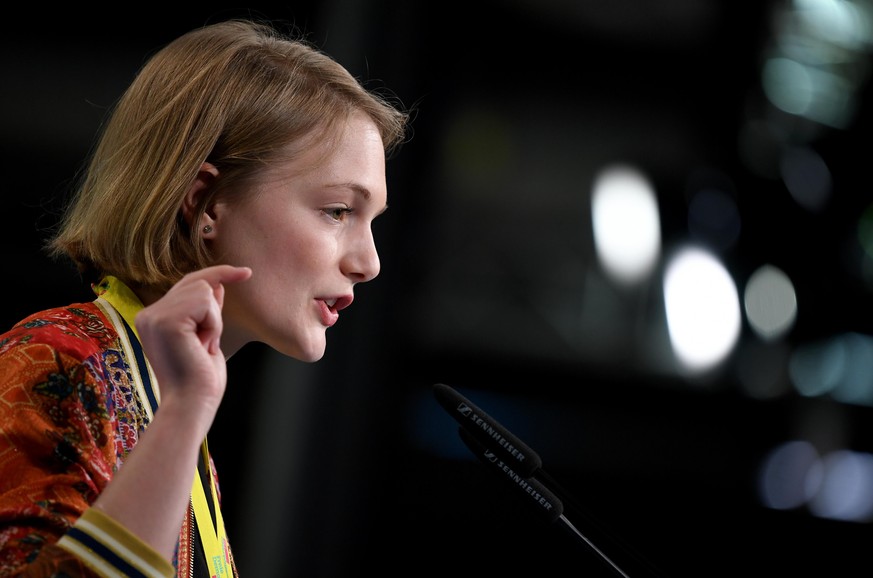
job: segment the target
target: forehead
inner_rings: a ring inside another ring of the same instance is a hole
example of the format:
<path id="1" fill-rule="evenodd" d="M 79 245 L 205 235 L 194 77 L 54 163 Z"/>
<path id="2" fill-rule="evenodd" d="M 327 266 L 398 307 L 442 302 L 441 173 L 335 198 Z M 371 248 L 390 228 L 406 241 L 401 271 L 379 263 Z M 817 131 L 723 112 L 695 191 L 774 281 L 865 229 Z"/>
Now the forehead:
<path id="1" fill-rule="evenodd" d="M 342 186 L 366 192 L 366 197 L 385 189 L 385 151 L 381 135 L 375 123 L 366 114 L 360 113 L 351 116 L 344 121 L 311 132 L 304 137 L 282 147 L 256 176 L 256 181 L 263 184 L 287 182 L 293 180 L 308 181 L 328 186 Z"/>
<path id="2" fill-rule="evenodd" d="M 317 126 L 301 137 L 297 138 L 278 149 L 272 157 L 271 165 L 277 173 L 283 171 L 287 174 L 298 174 L 316 169 L 340 156 L 347 158 L 360 147 L 374 147 L 376 142 L 382 156 L 385 153 L 381 134 L 374 120 L 362 111 L 352 111 L 347 116 L 330 120 Z"/>

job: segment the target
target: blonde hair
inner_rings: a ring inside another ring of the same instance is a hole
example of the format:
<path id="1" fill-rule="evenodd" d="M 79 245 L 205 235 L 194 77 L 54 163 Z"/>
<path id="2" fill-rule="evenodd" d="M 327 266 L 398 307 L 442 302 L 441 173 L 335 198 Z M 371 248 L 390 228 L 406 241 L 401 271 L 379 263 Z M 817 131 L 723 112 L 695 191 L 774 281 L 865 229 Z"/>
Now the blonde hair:
<path id="1" fill-rule="evenodd" d="M 388 157 L 404 140 L 408 115 L 386 97 L 367 89 L 341 65 L 303 40 L 290 38 L 268 23 L 231 19 L 194 30 L 174 40 L 148 60 L 113 109 L 57 231 L 45 246 L 53 257 L 68 256 L 85 276 L 112 274 L 128 282 L 167 289 L 183 275 L 210 264 L 208 253 L 199 234 L 199 217 L 189 225 L 181 216 L 182 202 L 204 160 L 216 166 L 221 174 L 216 186 L 198 209 L 197 216 L 214 196 L 234 190 L 295 144 L 312 145 L 312 136 L 328 140 L 352 113 L 363 111 L 377 124 Z"/>

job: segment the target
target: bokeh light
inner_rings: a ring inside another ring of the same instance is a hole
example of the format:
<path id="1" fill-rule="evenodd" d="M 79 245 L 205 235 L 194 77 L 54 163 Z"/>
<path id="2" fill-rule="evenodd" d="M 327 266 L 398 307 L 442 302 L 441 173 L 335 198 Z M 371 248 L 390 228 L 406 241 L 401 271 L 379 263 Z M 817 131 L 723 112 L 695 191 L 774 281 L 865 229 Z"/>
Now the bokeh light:
<path id="1" fill-rule="evenodd" d="M 688 214 L 688 225 L 689 233 L 696 239 L 706 243 L 720 250 L 726 250 L 732 248 L 738 240 L 741 230 L 741 221 L 739 211 L 735 201 L 727 192 L 714 188 L 706 188 L 695 193 L 689 201 Z"/>
<path id="2" fill-rule="evenodd" d="M 873 338 L 863 334 L 848 332 L 799 345 L 793 352 L 789 362 L 789 374 L 794 388 L 802 395 L 808 397 L 828 396 L 844 403 L 863 406 L 873 406 Z"/>
<path id="3" fill-rule="evenodd" d="M 780 166 L 783 181 L 792 197 L 800 206 L 812 212 L 819 212 L 825 207 L 830 199 L 832 188 L 832 179 L 830 171 L 825 162 L 818 153 L 809 147 L 799 146 L 789 148 L 782 156 Z"/>
<path id="4" fill-rule="evenodd" d="M 759 472 L 758 485 L 759 498 L 765 507 L 783 510 L 799 508 L 805 505 L 818 489 L 822 474 L 822 466 L 819 454 L 810 442 L 802 440 L 791 440 L 772 449 L 762 462 Z"/>
<path id="5" fill-rule="evenodd" d="M 687 247 L 677 252 L 667 265 L 664 278 L 664 296 L 669 337 L 676 357 L 684 369 L 694 372 L 705 371 L 720 363 L 731 353 L 739 337 L 741 325 L 741 315 L 737 290 L 733 279 L 721 263 L 710 252 L 694 247 Z"/>
<path id="6" fill-rule="evenodd" d="M 614 165 L 602 169 L 594 181 L 591 204 L 594 243 L 598 258 L 607 274 L 618 283 L 628 285 L 636 283 L 648 277 L 660 256 L 661 246 L 661 230 L 657 201 L 653 188 L 642 172 L 628 165 Z"/>
<path id="7" fill-rule="evenodd" d="M 860 522 L 869 521 L 873 516 L 873 454 L 845 450 L 839 450 L 826 455 L 823 460 L 823 473 L 820 487 L 809 503 L 809 509 L 815 516 L 839 520 Z"/>
<path id="8" fill-rule="evenodd" d="M 794 324 L 797 316 L 797 302 L 794 287 L 791 281 L 783 271 L 773 265 L 764 265 L 753 273 L 746 284 L 743 301 L 747 319 L 750 326 L 762 339 L 768 341 L 777 339 L 785 335 Z"/>

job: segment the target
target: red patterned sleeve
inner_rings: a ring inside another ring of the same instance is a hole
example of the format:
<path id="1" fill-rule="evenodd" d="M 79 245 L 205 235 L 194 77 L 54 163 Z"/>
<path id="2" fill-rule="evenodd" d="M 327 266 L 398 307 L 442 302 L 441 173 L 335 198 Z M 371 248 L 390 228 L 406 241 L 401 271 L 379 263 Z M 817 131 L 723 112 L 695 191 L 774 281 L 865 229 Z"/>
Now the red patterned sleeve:
<path id="1" fill-rule="evenodd" d="M 110 413 L 112 409 L 100 378 L 99 362 L 76 354 L 76 348 L 56 348 L 26 335 L 10 347 L 8 338 L 0 344 L 0 576 L 97 576 L 74 556 L 55 545 L 89 507 L 112 477 L 115 460 L 115 452 Z"/>

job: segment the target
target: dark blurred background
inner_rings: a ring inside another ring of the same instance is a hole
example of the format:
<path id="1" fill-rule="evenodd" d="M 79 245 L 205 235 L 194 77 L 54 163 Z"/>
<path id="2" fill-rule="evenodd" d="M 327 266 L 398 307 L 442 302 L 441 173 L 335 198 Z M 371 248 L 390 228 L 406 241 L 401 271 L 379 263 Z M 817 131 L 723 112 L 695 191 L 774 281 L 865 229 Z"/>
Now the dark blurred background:
<path id="1" fill-rule="evenodd" d="M 322 47 L 371 87 L 388 87 L 414 112 L 412 138 L 388 165 L 390 210 L 375 225 L 384 272 L 357 292 L 355 304 L 331 330 L 327 355 L 317 364 L 301 364 L 253 344 L 231 360 L 228 394 L 209 439 L 221 476 L 226 521 L 242 576 L 481 575 L 572 572 L 587 576 L 619 576 L 562 522 L 545 522 L 523 496 L 469 453 L 457 436 L 457 424 L 433 400 L 433 383 L 448 383 L 539 452 L 548 475 L 559 484 L 565 517 L 629 576 L 868 575 L 873 514 L 873 318 L 873 198 L 870 79 L 873 9 L 867 0 L 739 1 L 724 0 L 565 0 L 445 1 L 337 0 L 238 8 L 18 6 L 4 11 L 0 104 L 3 188 L 4 327 L 40 308 L 92 298 L 69 265 L 49 261 L 39 249 L 109 107 L 151 52 L 192 27 L 245 14 L 282 22 Z M 740 325 L 725 353 L 706 368 L 684 369 L 672 354 L 663 278 L 671 252 L 689 243 L 705 249 L 728 271 L 736 289 Z M 649 275 L 628 285 L 610 277 L 594 245 L 592 189 L 603 168 L 632 165 L 655 192 L 660 249 Z M 765 286 L 791 290 L 751 299 L 756 272 L 780 273 Z M 751 315 L 784 311 L 768 333 Z"/>

